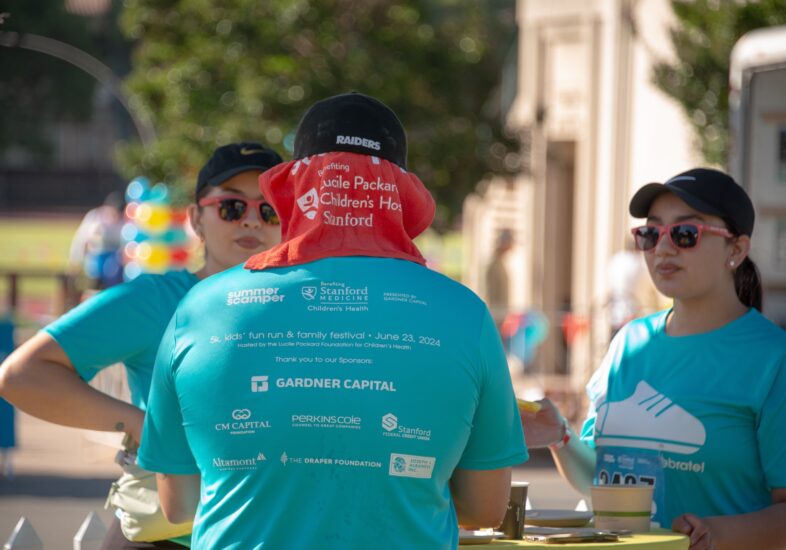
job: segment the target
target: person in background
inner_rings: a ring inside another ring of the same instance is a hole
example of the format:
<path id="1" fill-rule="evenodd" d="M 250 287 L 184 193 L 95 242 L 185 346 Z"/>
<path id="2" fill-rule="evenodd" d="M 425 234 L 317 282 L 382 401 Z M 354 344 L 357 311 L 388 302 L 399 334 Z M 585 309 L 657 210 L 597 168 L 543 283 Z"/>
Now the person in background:
<path id="1" fill-rule="evenodd" d="M 587 386 L 591 406 L 580 436 L 576 436 L 550 401 L 536 414 L 521 411 L 529 445 L 550 447 L 559 470 L 574 487 L 587 495 L 591 483 L 647 483 L 655 485 L 654 521 L 690 536 L 690 550 L 755 548 L 759 550 L 786 548 L 786 410 L 786 333 L 763 316 L 760 277 L 749 255 L 754 224 L 754 208 L 743 188 L 722 171 L 698 168 L 676 175 L 665 183 L 646 184 L 631 198 L 630 214 L 637 218 L 646 218 L 646 225 L 632 229 L 637 248 L 643 252 L 649 273 L 658 291 L 674 300 L 672 308 L 628 323 L 616 335 L 602 364 Z"/>
<path id="2" fill-rule="evenodd" d="M 87 290 L 102 290 L 123 282 L 122 247 L 121 231 L 124 223 L 125 202 L 121 191 L 113 191 L 108 195 L 101 206 L 89 210 L 82 220 L 72 240 L 69 254 L 68 271 L 73 280 L 83 273 L 87 280 Z"/>
<path id="3" fill-rule="evenodd" d="M 245 142 L 218 147 L 199 174 L 195 195 L 196 202 L 189 207 L 190 221 L 195 232 L 204 243 L 205 259 L 203 267 L 195 273 L 178 271 L 160 275 L 144 275 L 101 292 L 46 327 L 18 348 L 0 367 L 0 395 L 27 413 L 50 422 L 92 430 L 125 432 L 135 443 L 140 441 L 156 351 L 167 324 L 181 298 L 200 280 L 238 264 L 280 242 L 280 228 L 276 213 L 260 192 L 257 182 L 259 175 L 282 161 L 278 154 L 256 143 Z M 127 403 L 93 389 L 88 383 L 100 370 L 117 362 L 125 364 L 132 403 Z M 104 541 L 104 549 L 133 548 L 179 548 L 181 544 L 165 541 L 150 544 L 128 542 L 121 531 L 116 519 Z"/>
<path id="4" fill-rule="evenodd" d="M 485 272 L 485 294 L 487 303 L 499 332 L 510 310 L 510 286 L 508 270 L 506 263 L 508 255 L 514 245 L 513 232 L 509 229 L 502 229 L 496 239 L 494 251 Z"/>
<path id="5" fill-rule="evenodd" d="M 295 136 L 294 160 L 262 174 L 259 185 L 281 216 L 283 243 L 195 287 L 177 309 L 158 354 L 139 460 L 143 468 L 157 472 L 162 505 L 171 522 L 196 514 L 193 544 L 200 548 L 395 549 L 450 549 L 458 545 L 458 526 L 495 527 L 501 523 L 508 501 L 512 466 L 528 459 L 506 360 L 492 319 L 484 303 L 467 288 L 429 269 L 412 240 L 431 224 L 436 204 L 420 180 L 406 169 L 406 136 L 394 111 L 370 96 L 350 92 L 317 102 L 304 114 Z"/>

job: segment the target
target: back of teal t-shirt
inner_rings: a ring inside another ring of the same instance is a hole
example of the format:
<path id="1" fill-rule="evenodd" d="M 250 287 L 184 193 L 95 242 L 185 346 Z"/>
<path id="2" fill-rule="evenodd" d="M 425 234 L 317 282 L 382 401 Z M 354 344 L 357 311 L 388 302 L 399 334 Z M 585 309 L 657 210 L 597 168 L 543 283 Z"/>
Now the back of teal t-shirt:
<path id="1" fill-rule="evenodd" d="M 295 267 L 252 272 L 236 268 L 203 282 L 186 298 L 169 327 L 158 358 L 140 460 L 142 467 L 167 474 L 202 474 L 202 496 L 194 531 L 194 547 L 227 549 L 278 548 L 362 549 L 379 547 L 415 549 L 454 548 L 457 544 L 457 521 L 448 483 L 455 468 L 497 469 L 526 461 L 527 454 L 505 358 L 493 323 L 484 304 L 466 288 L 417 264 L 399 260 L 358 257 L 326 259 Z"/>

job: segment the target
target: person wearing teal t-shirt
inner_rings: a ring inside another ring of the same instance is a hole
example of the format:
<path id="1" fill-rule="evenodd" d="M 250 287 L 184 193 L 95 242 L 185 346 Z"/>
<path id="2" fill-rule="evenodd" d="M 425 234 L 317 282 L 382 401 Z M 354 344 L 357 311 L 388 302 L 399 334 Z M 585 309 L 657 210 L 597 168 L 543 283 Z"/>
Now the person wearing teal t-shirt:
<path id="1" fill-rule="evenodd" d="M 188 207 L 192 227 L 205 245 L 205 264 L 196 274 L 182 271 L 158 275 L 145 275 L 101 292 L 56 320 L 19 347 L 0 367 L 0 395 L 29 414 L 59 424 L 92 430 L 125 432 L 133 442 L 140 442 L 156 352 L 167 324 L 181 299 L 200 280 L 245 261 L 253 254 L 266 250 L 280 241 L 280 230 L 276 214 L 260 193 L 257 182 L 259 175 L 282 161 L 278 154 L 256 143 L 238 143 L 220 147 L 213 154 L 200 173 L 196 188 L 197 203 Z M 100 392 L 87 384 L 100 370 L 120 361 L 125 365 L 132 403 L 127 403 Z M 174 548 L 183 546 L 172 542 L 135 543 L 125 540 L 116 518 L 105 538 L 103 548 Z M 188 538 L 175 540 L 188 544 Z"/>
<path id="2" fill-rule="evenodd" d="M 394 112 L 374 98 L 352 92 L 319 101 L 306 112 L 296 132 L 294 160 L 262 174 L 259 184 L 282 218 L 282 244 L 200 284 L 181 302 L 166 332 L 156 362 L 139 461 L 144 468 L 157 472 L 162 506 L 171 522 L 195 515 L 193 539 L 194 548 L 231 550 L 278 548 L 333 550 L 400 549 L 450 549 L 458 546 L 458 527 L 498 527 L 508 503 L 512 465 L 524 462 L 528 457 L 505 355 L 491 315 L 483 302 L 467 288 L 429 269 L 412 239 L 430 225 L 436 205 L 420 180 L 406 169 L 406 137 Z"/>
<path id="3" fill-rule="evenodd" d="M 627 484 L 646 483 L 654 485 L 653 521 L 690 536 L 690 550 L 754 548 L 758 550 L 786 548 L 786 439 L 782 434 L 786 421 L 786 332 L 762 316 L 762 294 L 758 271 L 749 257 L 755 212 L 747 194 L 731 177 L 715 169 L 692 169 L 662 183 L 645 184 L 630 201 L 630 215 L 646 219 L 646 225 L 631 230 L 638 249 L 643 251 L 650 275 L 659 292 L 674 299 L 673 308 L 627 323 L 614 338 L 602 365 L 586 386 L 591 408 L 579 437 L 572 433 L 552 403 L 546 401 L 538 414 L 521 412 L 530 445 L 549 446 L 561 472 L 579 490 L 588 494 L 590 484 Z"/>

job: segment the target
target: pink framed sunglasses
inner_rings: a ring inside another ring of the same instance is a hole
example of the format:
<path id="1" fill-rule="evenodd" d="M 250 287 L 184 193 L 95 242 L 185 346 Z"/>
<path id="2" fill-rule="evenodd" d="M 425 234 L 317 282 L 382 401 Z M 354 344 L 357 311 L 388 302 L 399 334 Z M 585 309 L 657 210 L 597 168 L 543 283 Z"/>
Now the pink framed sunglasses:
<path id="1" fill-rule="evenodd" d="M 266 224 L 271 225 L 279 225 L 279 218 L 272 206 L 263 199 L 258 200 L 238 195 L 222 195 L 200 199 L 198 205 L 203 206 L 217 205 L 219 218 L 224 221 L 229 222 L 238 222 L 244 219 L 248 213 L 249 208 L 257 209 L 261 220 Z"/>
<path id="2" fill-rule="evenodd" d="M 683 222 L 667 225 L 649 224 L 631 229 L 637 249 L 644 251 L 652 251 L 666 234 L 674 246 L 681 249 L 693 248 L 699 244 L 702 233 L 705 232 L 729 238 L 735 237 L 732 233 L 724 228 L 698 223 L 687 223 Z"/>

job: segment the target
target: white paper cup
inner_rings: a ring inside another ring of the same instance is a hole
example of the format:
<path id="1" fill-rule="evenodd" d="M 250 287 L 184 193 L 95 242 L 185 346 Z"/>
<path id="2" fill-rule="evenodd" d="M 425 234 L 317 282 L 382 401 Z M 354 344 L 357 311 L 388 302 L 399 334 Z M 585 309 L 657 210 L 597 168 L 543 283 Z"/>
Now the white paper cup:
<path id="1" fill-rule="evenodd" d="M 600 529 L 617 530 L 629 530 L 633 532 L 645 532 L 650 530 L 650 526 L 653 492 L 653 485 L 592 485 L 591 490 L 591 495 L 595 526 Z"/>

